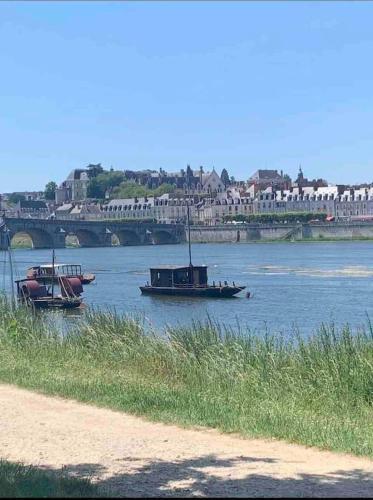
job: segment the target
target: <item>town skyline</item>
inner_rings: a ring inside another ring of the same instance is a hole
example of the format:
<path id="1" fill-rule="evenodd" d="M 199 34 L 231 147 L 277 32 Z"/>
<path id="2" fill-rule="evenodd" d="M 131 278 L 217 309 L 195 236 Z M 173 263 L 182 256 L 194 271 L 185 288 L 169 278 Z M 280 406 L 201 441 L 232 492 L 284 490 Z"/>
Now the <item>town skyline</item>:
<path id="1" fill-rule="evenodd" d="M 312 171 L 305 168 L 299 163 L 293 174 L 293 169 L 260 168 L 247 169 L 248 174 L 243 179 L 236 176 L 233 170 L 228 167 L 216 168 L 216 166 L 209 167 L 201 164 L 196 165 L 190 165 L 193 170 L 198 170 L 202 166 L 205 172 L 210 172 L 214 170 L 220 175 L 225 168 L 230 176 L 234 177 L 235 182 L 248 182 L 252 174 L 257 170 L 276 170 L 280 173 L 282 170 L 284 174 L 288 174 L 293 181 L 299 173 L 300 167 L 304 174 L 311 179 L 323 179 L 327 181 L 328 185 L 352 185 L 373 184 L 373 176 L 357 181 L 344 182 L 334 181 L 325 176 L 315 176 Z M 44 185 L 25 186 L 22 180 L 18 179 L 17 189 L 4 189 L 7 184 L 3 182 L 4 178 L 2 180 L 1 193 L 31 192 L 44 191 L 46 185 L 50 182 L 54 182 L 59 186 L 63 181 L 66 176 L 74 168 L 66 168 L 59 179 L 50 173 L 45 175 Z M 98 162 L 107 170 L 113 169 L 115 171 L 119 171 L 123 172 L 127 170 L 137 172 L 146 171 L 146 170 L 159 172 L 160 169 L 168 173 L 178 172 L 186 168 L 189 164 L 178 168 L 168 169 L 163 167 L 138 169 L 130 168 L 116 168 L 112 165 L 108 166 Z M 85 169 L 92 161 L 76 168 L 81 169 Z"/>

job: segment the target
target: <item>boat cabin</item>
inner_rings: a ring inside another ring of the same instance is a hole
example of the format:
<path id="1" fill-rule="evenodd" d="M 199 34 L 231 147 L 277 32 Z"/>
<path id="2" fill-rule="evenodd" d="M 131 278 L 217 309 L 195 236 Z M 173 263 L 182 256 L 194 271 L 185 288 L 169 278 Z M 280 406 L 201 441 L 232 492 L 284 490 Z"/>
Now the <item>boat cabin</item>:
<path id="1" fill-rule="evenodd" d="M 53 272 L 53 264 L 44 264 L 46 265 L 35 266 L 29 269 L 30 273 L 34 272 L 34 276 L 41 276 L 39 277 L 47 276 L 49 277 L 55 275 L 61 275 L 80 276 L 82 273 L 80 265 L 70 264 L 55 264 Z"/>
<path id="2" fill-rule="evenodd" d="M 197 286 L 207 286 L 207 266 L 177 266 L 170 265 L 166 266 L 162 266 L 155 268 L 150 268 L 151 280 L 151 287 L 168 287 Z"/>

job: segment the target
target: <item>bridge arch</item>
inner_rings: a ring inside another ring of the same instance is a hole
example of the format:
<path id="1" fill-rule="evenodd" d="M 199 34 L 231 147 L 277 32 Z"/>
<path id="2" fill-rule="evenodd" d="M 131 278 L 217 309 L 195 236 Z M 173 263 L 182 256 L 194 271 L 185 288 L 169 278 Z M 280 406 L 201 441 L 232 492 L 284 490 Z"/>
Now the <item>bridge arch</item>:
<path id="1" fill-rule="evenodd" d="M 140 238 L 136 231 L 127 229 L 124 229 L 114 232 L 119 240 L 120 245 L 124 246 L 133 245 L 139 245 L 141 242 Z"/>
<path id="2" fill-rule="evenodd" d="M 32 244 L 32 248 L 36 249 L 47 248 L 53 248 L 53 238 L 51 234 L 44 230 L 31 228 L 33 229 L 24 229 L 17 231 L 11 231 L 11 240 L 13 240 L 15 236 L 20 236 L 27 235 L 31 240 Z"/>
<path id="3" fill-rule="evenodd" d="M 166 230 L 157 230 L 152 232 L 152 240 L 153 244 L 168 244 L 175 243 L 175 236 L 168 231 Z"/>
<path id="4" fill-rule="evenodd" d="M 80 247 L 90 247 L 101 246 L 100 238 L 99 238 L 98 234 L 93 231 L 85 229 L 78 229 L 73 232 L 75 233 L 69 233 L 76 235 Z"/>

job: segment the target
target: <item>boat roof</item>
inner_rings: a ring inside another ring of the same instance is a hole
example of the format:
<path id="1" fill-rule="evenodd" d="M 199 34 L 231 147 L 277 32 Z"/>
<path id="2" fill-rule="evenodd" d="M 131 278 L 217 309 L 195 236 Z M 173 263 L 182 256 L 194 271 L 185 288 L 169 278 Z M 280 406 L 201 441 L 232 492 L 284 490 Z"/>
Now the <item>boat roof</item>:
<path id="1" fill-rule="evenodd" d="M 156 267 L 151 267 L 150 270 L 178 270 L 189 269 L 190 267 L 189 265 L 184 266 L 178 265 L 160 265 Z M 195 268 L 207 268 L 207 266 L 205 265 L 200 265 L 196 266 L 194 265 L 191 267 Z"/>
<path id="2" fill-rule="evenodd" d="M 55 262 L 54 267 L 71 266 L 80 266 L 80 264 L 68 264 L 60 263 L 56 263 Z M 33 267 L 48 268 L 52 268 L 53 266 L 53 264 L 41 264 L 43 265 L 35 266 Z"/>

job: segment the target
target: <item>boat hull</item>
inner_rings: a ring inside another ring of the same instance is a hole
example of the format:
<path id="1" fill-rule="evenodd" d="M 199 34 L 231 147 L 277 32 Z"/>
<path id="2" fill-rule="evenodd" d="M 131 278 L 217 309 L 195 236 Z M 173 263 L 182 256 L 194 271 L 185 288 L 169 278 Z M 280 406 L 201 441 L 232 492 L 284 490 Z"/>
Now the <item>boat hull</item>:
<path id="1" fill-rule="evenodd" d="M 22 302 L 37 309 L 72 309 L 80 307 L 82 304 L 82 299 L 74 300 L 70 300 L 55 298 L 44 298 L 30 299 L 30 298 L 25 300 L 21 299 L 19 300 Z"/>
<path id="2" fill-rule="evenodd" d="M 179 287 L 163 287 L 141 286 L 140 289 L 143 294 L 150 295 L 163 295 L 195 297 L 218 298 L 230 298 L 237 294 L 246 288 L 245 286 L 238 287 L 232 286 L 215 287 L 211 286 L 203 287 L 177 288 Z"/>

